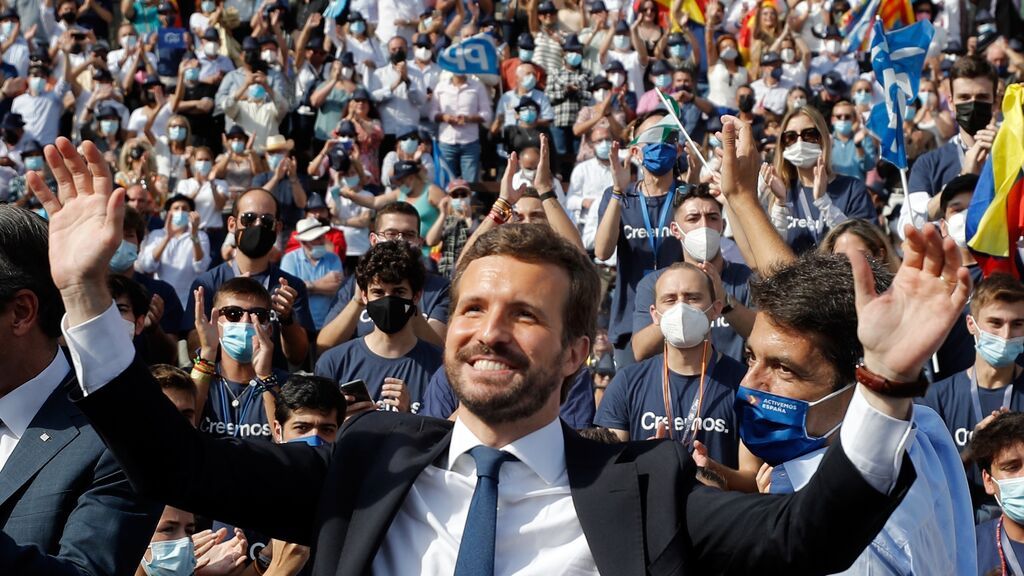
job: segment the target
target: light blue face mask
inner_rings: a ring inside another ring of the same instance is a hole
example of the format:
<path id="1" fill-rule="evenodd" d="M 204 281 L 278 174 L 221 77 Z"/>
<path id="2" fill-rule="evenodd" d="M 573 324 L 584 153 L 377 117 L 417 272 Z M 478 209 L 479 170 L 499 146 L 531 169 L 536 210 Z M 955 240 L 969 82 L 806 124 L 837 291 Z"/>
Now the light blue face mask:
<path id="1" fill-rule="evenodd" d="M 523 123 L 527 124 L 531 124 L 536 121 L 537 117 L 537 111 L 532 108 L 527 108 L 519 111 L 519 116 Z"/>
<path id="2" fill-rule="evenodd" d="M 29 156 L 23 158 L 24 163 L 26 170 L 39 171 L 43 171 L 45 163 L 43 156 Z"/>
<path id="3" fill-rule="evenodd" d="M 361 21 L 357 21 L 350 24 L 350 30 L 355 34 L 361 34 L 365 32 L 366 26 L 365 22 Z"/>
<path id="4" fill-rule="evenodd" d="M 354 189 L 360 184 L 360 178 L 357 174 L 352 176 L 347 176 L 342 179 L 345 186 L 349 188 Z"/>
<path id="5" fill-rule="evenodd" d="M 198 82 L 200 75 L 200 68 L 190 68 L 185 70 L 183 76 L 185 81 L 191 83 Z"/>
<path id="6" fill-rule="evenodd" d="M 173 126 L 168 128 L 168 135 L 169 139 L 176 142 L 180 142 L 185 140 L 187 135 L 186 128 L 179 126 Z"/>
<path id="7" fill-rule="evenodd" d="M 319 260 L 323 258 L 327 253 L 327 249 L 325 245 L 319 244 L 311 247 L 310 252 L 310 257 L 315 260 Z"/>
<path id="8" fill-rule="evenodd" d="M 0 26 L 0 32 L 4 36 L 9 38 L 12 34 L 14 30 L 14 22 L 10 21 L 4 21 Z"/>
<path id="9" fill-rule="evenodd" d="M 235 139 L 230 142 L 230 147 L 232 151 L 236 154 L 241 154 L 245 149 L 246 143 L 241 140 Z"/>
<path id="10" fill-rule="evenodd" d="M 109 269 L 114 272 L 119 273 L 129 269 L 135 262 L 138 256 L 138 246 L 123 239 L 111 259 L 109 265 Z"/>
<path id="11" fill-rule="evenodd" d="M 977 351 L 987 363 L 996 368 L 1006 367 L 1014 363 L 1016 359 L 1024 350 L 1024 337 L 1005 339 L 993 334 L 984 331 L 979 328 L 979 333 L 976 337 L 976 343 L 975 347 Z"/>
<path id="12" fill-rule="evenodd" d="M 595 154 L 599 159 L 604 160 L 608 159 L 610 155 L 611 147 L 611 140 L 603 140 L 596 143 L 594 147 Z"/>
<path id="13" fill-rule="evenodd" d="M 248 94 L 249 98 L 255 101 L 261 102 L 266 99 L 267 93 L 266 88 L 262 85 L 258 84 L 254 84 L 249 86 L 248 90 Z"/>
<path id="14" fill-rule="evenodd" d="M 411 188 L 408 184 L 404 184 L 400 186 L 399 185 L 399 190 L 402 195 L 406 197 L 411 193 Z"/>
<path id="15" fill-rule="evenodd" d="M 519 52 L 519 57 L 522 62 L 527 62 L 527 63 L 532 61 L 534 50 L 527 50 L 521 49 Z"/>
<path id="16" fill-rule="evenodd" d="M 451 203 L 451 207 L 453 211 L 458 212 L 464 212 L 466 208 L 466 198 L 452 198 Z"/>
<path id="17" fill-rule="evenodd" d="M 654 81 L 655 86 L 662 89 L 666 88 L 670 85 L 672 80 L 671 75 L 667 74 L 662 74 L 655 76 Z"/>
<path id="18" fill-rule="evenodd" d="M 175 228 L 184 228 L 188 226 L 189 222 L 189 211 L 177 211 L 172 214 L 172 218 L 171 223 Z"/>
<path id="19" fill-rule="evenodd" d="M 575 52 L 568 52 L 565 57 L 567 64 L 574 68 L 579 66 L 582 62 L 583 57 L 581 53 Z"/>
<path id="20" fill-rule="evenodd" d="M 142 565 L 144 572 L 150 576 L 190 576 L 194 574 L 196 563 L 194 545 L 191 537 L 187 536 L 181 539 L 166 541 L 152 542 L 149 547 L 153 559 L 148 561 L 143 558 Z"/>
<path id="21" fill-rule="evenodd" d="M 713 148 L 718 148 L 722 146 L 722 142 L 714 135 L 710 135 L 708 141 L 709 146 Z"/>
<path id="22" fill-rule="evenodd" d="M 45 92 L 46 86 L 46 79 L 42 77 L 33 76 L 29 78 L 29 86 L 31 91 L 37 94 L 41 94 Z"/>
<path id="23" fill-rule="evenodd" d="M 103 133 L 107 135 L 111 135 L 116 133 L 119 128 L 119 120 L 100 120 L 100 128 Z"/>
<path id="24" fill-rule="evenodd" d="M 399 141 L 399 146 L 402 152 L 406 154 L 413 154 L 419 146 L 419 143 L 416 139 L 411 138 L 403 140 Z"/>
<path id="25" fill-rule="evenodd" d="M 858 105 L 863 105 L 870 104 L 872 97 L 871 93 L 866 91 L 856 91 L 853 96 L 854 103 Z"/>
<path id="26" fill-rule="evenodd" d="M 615 35 L 613 38 L 613 44 L 616 49 L 621 50 L 626 50 L 630 45 L 630 40 L 629 36 L 623 35 Z"/>
<path id="27" fill-rule="evenodd" d="M 216 3 L 212 1 L 208 0 L 203 0 L 200 5 L 201 9 L 204 13 L 209 13 L 213 12 L 216 8 Z"/>
<path id="28" fill-rule="evenodd" d="M 675 58 L 682 59 L 687 58 L 690 54 L 689 48 L 687 45 L 679 44 L 668 47 L 670 56 Z"/>
<path id="29" fill-rule="evenodd" d="M 267 158 L 268 163 L 270 170 L 275 170 L 284 158 L 284 154 L 269 154 Z"/>
<path id="30" fill-rule="evenodd" d="M 197 160 L 194 164 L 195 169 L 200 175 L 204 176 L 208 176 L 212 169 L 212 161 L 208 160 Z"/>
<path id="31" fill-rule="evenodd" d="M 853 126 L 852 121 L 846 120 L 838 120 L 834 122 L 834 127 L 837 134 L 844 136 L 849 136 L 853 131 Z"/>
<path id="32" fill-rule="evenodd" d="M 245 322 L 226 322 L 222 324 L 222 334 L 220 341 L 222 348 L 227 355 L 236 361 L 243 364 L 248 364 L 252 362 L 253 354 L 253 339 L 256 335 L 256 331 L 253 324 Z"/>
<path id="33" fill-rule="evenodd" d="M 536 83 L 536 78 L 533 74 L 529 74 L 524 76 L 520 82 L 521 86 L 527 90 L 531 90 L 535 87 Z"/>
<path id="34" fill-rule="evenodd" d="M 1002 508 L 1004 513 L 1017 523 L 1024 524 L 1024 477 L 1018 477 L 999 480 L 994 480 L 999 488 L 999 494 L 995 497 Z"/>

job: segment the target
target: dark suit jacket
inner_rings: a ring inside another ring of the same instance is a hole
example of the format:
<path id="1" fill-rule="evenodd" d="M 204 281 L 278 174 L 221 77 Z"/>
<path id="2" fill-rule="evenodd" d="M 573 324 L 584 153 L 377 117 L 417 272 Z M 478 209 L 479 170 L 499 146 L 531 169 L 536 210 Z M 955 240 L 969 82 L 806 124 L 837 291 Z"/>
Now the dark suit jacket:
<path id="1" fill-rule="evenodd" d="M 410 415 L 372 412 L 350 420 L 341 430 L 333 449 L 213 439 L 190 428 L 161 393 L 144 366 L 136 362 L 111 383 L 77 402 L 124 467 L 138 490 L 181 508 L 260 531 L 286 541 L 315 545 L 314 573 L 321 576 L 369 573 L 372 561 L 391 522 L 419 472 L 445 454 L 451 435 L 451 422 Z M 873 538 L 914 481 L 914 472 L 909 458 L 904 458 L 898 483 L 890 496 L 878 493 L 865 482 L 838 445 L 829 452 L 814 479 L 798 494 L 782 496 L 740 494 L 701 487 L 695 482 L 695 464 L 679 443 L 653 441 L 608 445 L 585 440 L 566 427 L 565 444 L 568 473 L 576 511 L 600 573 L 612 576 L 640 574 L 830 574 L 848 567 Z M 127 415 L 121 406 L 134 406 Z"/>
<path id="2" fill-rule="evenodd" d="M 62 575 L 114 576 L 134 573 L 153 534 L 163 506 L 142 499 L 133 492 L 123 472 L 81 412 L 67 399 L 68 390 L 79 388 L 72 371 L 41 407 L 17 445 L 0 474 L 0 574 L 53 576 Z"/>

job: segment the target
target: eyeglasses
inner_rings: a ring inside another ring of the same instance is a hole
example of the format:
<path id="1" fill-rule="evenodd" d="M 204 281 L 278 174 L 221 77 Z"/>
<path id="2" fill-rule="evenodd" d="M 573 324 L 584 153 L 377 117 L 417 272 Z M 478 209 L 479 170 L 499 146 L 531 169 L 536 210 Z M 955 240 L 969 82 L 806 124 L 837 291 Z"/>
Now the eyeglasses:
<path id="1" fill-rule="evenodd" d="M 239 222 L 244 227 L 252 227 L 258 220 L 260 226 L 267 228 L 272 228 L 276 222 L 276 216 L 267 213 L 259 214 L 252 212 L 244 212 L 239 217 Z"/>
<path id="2" fill-rule="evenodd" d="M 419 236 L 418 232 L 410 231 L 405 231 L 405 232 L 392 229 L 388 229 L 377 233 L 378 236 L 382 237 L 388 241 L 394 241 L 403 240 L 412 244 L 419 240 Z"/>
<path id="3" fill-rule="evenodd" d="M 260 324 L 267 324 L 270 320 L 270 310 L 261 307 L 246 309 L 236 306 L 224 306 L 219 308 L 220 314 L 230 322 L 240 322 L 246 313 L 252 314 Z"/>
<path id="4" fill-rule="evenodd" d="M 448 195 L 452 198 L 465 198 L 469 197 L 469 192 L 462 190 L 456 190 Z"/>
<path id="5" fill-rule="evenodd" d="M 800 139 L 807 143 L 816 144 L 820 143 L 821 139 L 821 134 L 817 128 L 811 127 L 798 132 L 790 130 L 786 131 L 782 134 L 782 142 L 783 146 L 787 147 Z"/>

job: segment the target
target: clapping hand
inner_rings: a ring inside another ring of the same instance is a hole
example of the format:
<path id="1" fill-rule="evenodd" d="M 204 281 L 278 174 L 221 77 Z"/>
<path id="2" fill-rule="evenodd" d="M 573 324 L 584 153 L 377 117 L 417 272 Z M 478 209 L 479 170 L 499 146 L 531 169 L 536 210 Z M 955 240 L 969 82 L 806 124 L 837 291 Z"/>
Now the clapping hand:
<path id="1" fill-rule="evenodd" d="M 513 187 L 513 180 L 514 176 L 519 170 L 518 156 L 516 152 L 511 152 L 508 157 L 506 166 L 506 170 L 501 181 L 499 197 L 506 201 L 511 205 L 514 206 L 526 191 L 526 184 L 522 182 L 518 188 Z"/>
<path id="2" fill-rule="evenodd" d="M 278 316 L 284 321 L 291 318 L 295 301 L 298 295 L 296 289 L 290 286 L 285 278 L 279 279 L 280 285 L 275 290 L 272 295 L 271 301 L 273 310 L 277 312 Z"/>
<path id="3" fill-rule="evenodd" d="M 620 145 L 617 140 L 613 140 L 609 157 L 609 162 L 613 179 L 613 188 L 624 194 L 631 181 L 631 176 L 629 168 L 625 166 L 620 157 Z"/>
<path id="4" fill-rule="evenodd" d="M 534 187 L 540 195 L 553 190 L 553 179 L 550 167 L 549 145 L 547 136 L 543 133 L 539 135 L 540 141 L 539 158 L 534 181 Z"/>
<path id="5" fill-rule="evenodd" d="M 198 336 L 200 347 L 200 358 L 211 362 L 215 362 L 219 347 L 219 332 L 218 328 L 219 308 L 214 308 L 208 320 L 205 312 L 205 296 L 204 289 L 201 285 L 194 291 L 195 313 L 195 329 Z"/>
<path id="6" fill-rule="evenodd" d="M 247 560 L 248 542 L 243 532 L 239 528 L 234 528 L 234 538 L 227 540 L 223 540 L 227 533 L 227 528 L 222 528 L 215 533 L 208 530 L 193 535 L 193 542 L 195 547 L 196 565 L 195 576 L 225 576 L 236 573 L 239 568 L 245 565 Z"/>
<path id="7" fill-rule="evenodd" d="M 158 327 L 164 313 L 165 306 L 163 298 L 157 294 L 153 294 L 151 298 L 150 305 L 145 317 L 144 328 L 147 330 L 154 327 Z"/>
<path id="8" fill-rule="evenodd" d="M 249 314 L 249 319 L 253 324 L 256 334 L 253 338 L 253 355 L 252 360 L 253 368 L 258 378 L 265 380 L 272 377 L 273 349 L 272 334 L 270 330 L 259 322 L 253 314 Z"/>
<path id="9" fill-rule="evenodd" d="M 818 200 L 824 196 L 827 192 L 828 178 L 826 167 L 825 168 L 824 153 L 819 158 L 813 170 L 813 188 L 812 186 L 814 200 Z"/>

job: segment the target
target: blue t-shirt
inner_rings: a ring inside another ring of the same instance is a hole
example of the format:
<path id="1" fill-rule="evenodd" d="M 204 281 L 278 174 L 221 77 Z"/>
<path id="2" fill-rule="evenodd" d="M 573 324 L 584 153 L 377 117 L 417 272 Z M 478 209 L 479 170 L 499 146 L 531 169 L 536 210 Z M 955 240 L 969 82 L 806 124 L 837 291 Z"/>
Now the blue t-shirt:
<path id="1" fill-rule="evenodd" d="M 581 369 L 577 374 L 560 409 L 560 418 L 570 427 L 577 430 L 590 427 L 596 411 L 593 390 L 593 381 L 589 370 Z M 446 419 L 454 412 L 458 403 L 443 366 L 431 376 L 424 398 L 420 415 Z"/>
<path id="2" fill-rule="evenodd" d="M 307 282 L 312 282 L 322 278 L 331 272 L 343 272 L 343 268 L 340 258 L 332 252 L 328 252 L 314 264 L 307 256 L 304 249 L 300 248 L 288 253 L 282 258 L 281 269 Z M 315 328 L 319 331 L 324 326 L 328 312 L 335 301 L 336 296 L 330 296 L 323 294 L 309 294 L 309 308 Z"/>
<path id="3" fill-rule="evenodd" d="M 971 396 L 971 380 L 969 371 L 963 371 L 930 386 L 924 398 L 917 401 L 936 410 L 945 423 L 958 450 L 962 452 L 966 449 L 973 435 L 974 428 L 980 420 L 976 417 Z M 976 464 L 972 464 L 967 470 L 968 482 L 975 508 L 988 503 L 995 504 L 995 499 L 985 493 L 980 470 Z M 1006 389 L 987 389 L 979 387 L 979 401 L 982 418 L 1001 407 Z M 1010 411 L 1024 411 L 1024 373 L 1014 380 L 1009 406 Z"/>
<path id="4" fill-rule="evenodd" d="M 658 268 L 664 268 L 683 259 L 682 246 L 678 239 L 672 236 L 669 227 L 672 221 L 672 206 L 665 210 L 665 219 L 659 224 L 664 206 L 669 199 L 669 195 L 650 197 L 640 195 L 634 183 L 627 191 L 621 202 L 621 216 L 618 224 L 619 232 L 617 247 L 617 274 L 616 286 L 612 294 L 609 327 L 609 338 L 614 346 L 621 349 L 626 346 L 632 334 L 633 314 L 636 288 L 646 273 Z M 611 186 L 603 194 L 599 207 L 599 220 L 603 218 L 611 197 Z M 651 228 L 646 227 L 640 202 L 646 202 Z M 656 259 L 651 244 L 652 236 L 657 249 Z"/>
<path id="5" fill-rule="evenodd" d="M 158 60 L 157 67 L 158 76 L 173 77 L 177 75 L 179 66 L 185 54 L 189 49 L 185 36 L 187 31 L 182 28 L 160 28 L 157 33 L 156 55 Z"/>
<path id="6" fill-rule="evenodd" d="M 631 440 L 642 440 L 654 437 L 658 423 L 667 419 L 663 396 L 663 355 L 659 354 L 649 359 L 620 369 L 606 390 L 595 418 L 596 425 L 619 430 L 628 430 Z M 693 425 L 697 427 L 696 439 L 707 445 L 710 458 L 735 469 L 738 465 L 738 424 L 734 408 L 735 391 L 745 375 L 746 367 L 728 356 L 720 355 L 708 376 L 699 415 L 700 423 L 695 420 Z M 669 371 L 673 417 L 672 436 L 679 439 L 687 428 L 686 421 L 698 397 L 700 388 L 700 375 L 685 376 Z"/>
<path id="7" fill-rule="evenodd" d="M 797 186 L 791 186 L 787 203 L 789 209 L 787 243 L 798 253 L 806 252 L 816 247 L 829 231 L 823 215 L 814 204 L 814 197 L 812 188 L 800 185 L 799 189 L 804 201 L 797 194 Z M 872 203 L 863 181 L 838 174 L 827 186 L 826 192 L 830 196 L 832 204 L 837 208 L 849 219 L 862 219 L 873 221 L 877 215 L 877 211 Z"/>
<path id="8" fill-rule="evenodd" d="M 211 382 L 207 402 L 205 403 L 199 426 L 200 431 L 216 437 L 232 437 L 246 439 L 272 440 L 272 434 L 261 393 L 257 393 L 257 387 L 249 382 L 242 383 L 229 381 L 223 378 L 216 378 Z M 280 385 L 288 380 L 288 372 L 274 369 Z M 238 405 L 233 405 L 236 400 Z"/>
<path id="9" fill-rule="evenodd" d="M 207 317 L 211 314 L 216 292 L 223 283 L 235 277 L 235 270 L 231 262 L 225 262 L 201 274 L 193 281 L 180 330 L 185 333 L 194 329 L 195 319 L 195 306 L 194 291 L 201 285 L 204 289 L 204 301 Z M 273 296 L 273 292 L 280 284 L 280 279 L 284 278 L 290 286 L 298 292 L 293 305 L 293 318 L 311 334 L 315 329 L 309 309 L 306 289 L 302 280 L 281 270 L 277 265 L 271 264 L 263 274 L 250 276 L 263 284 Z M 275 369 L 288 370 L 288 362 L 281 349 L 280 342 L 280 328 L 274 323 L 272 337 L 275 344 L 274 348 L 273 365 Z"/>
<path id="10" fill-rule="evenodd" d="M 908 185 L 910 193 L 917 192 L 926 192 L 931 196 L 938 195 L 946 184 L 960 174 L 962 163 L 962 150 L 959 143 L 959 138 L 924 154 L 916 159 L 909 174 Z"/>
<path id="11" fill-rule="evenodd" d="M 648 275 L 641 281 L 636 290 L 633 320 L 633 334 L 637 333 L 653 323 L 649 310 L 655 302 L 655 290 L 657 281 L 663 273 L 664 268 Z M 712 325 L 711 339 L 715 349 L 742 363 L 744 359 L 744 339 L 729 324 L 722 314 Z M 745 265 L 726 261 L 721 276 L 724 289 L 734 300 L 748 306 L 750 300 L 749 281 L 752 271 Z"/>
<path id="12" fill-rule="evenodd" d="M 348 382 L 359 379 L 364 381 L 368 391 L 381 409 L 387 407 L 381 401 L 380 393 L 385 378 L 396 378 L 404 381 L 409 392 L 411 412 L 418 413 L 423 401 L 424 393 L 431 376 L 442 363 L 443 353 L 441 349 L 427 342 L 420 340 L 405 356 L 398 358 L 384 358 L 372 352 L 362 337 L 331 348 L 321 356 L 316 365 L 315 374 L 334 379 L 339 385 Z"/>
<path id="13" fill-rule="evenodd" d="M 991 574 L 1001 574 L 1002 564 L 998 544 L 996 538 L 996 528 L 1001 516 L 997 517 L 977 525 L 975 529 L 976 533 L 978 565 L 978 574 L 984 576 Z M 1009 540 L 1013 552 L 1020 564 L 1024 567 L 1024 543 L 1013 540 Z M 1024 576 L 1014 572 L 1012 566 L 1007 563 L 1007 574 L 1011 576 Z M 1002 531 L 1005 531 L 1005 523 Z"/>
<path id="14" fill-rule="evenodd" d="M 450 297 L 450 283 L 448 279 L 442 276 L 428 272 L 426 276 L 423 292 L 418 307 L 421 314 L 427 319 L 432 319 L 447 324 L 449 315 Z M 337 317 L 351 300 L 356 286 L 354 275 L 350 275 L 343 283 L 339 290 L 333 305 L 328 312 L 324 321 L 325 325 Z M 360 314 L 355 333 L 355 337 L 361 337 L 373 332 L 374 325 L 365 309 Z"/>

